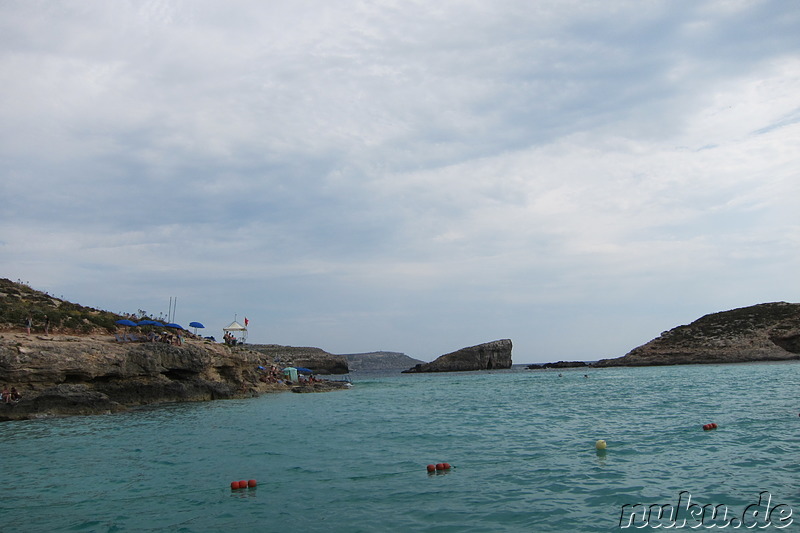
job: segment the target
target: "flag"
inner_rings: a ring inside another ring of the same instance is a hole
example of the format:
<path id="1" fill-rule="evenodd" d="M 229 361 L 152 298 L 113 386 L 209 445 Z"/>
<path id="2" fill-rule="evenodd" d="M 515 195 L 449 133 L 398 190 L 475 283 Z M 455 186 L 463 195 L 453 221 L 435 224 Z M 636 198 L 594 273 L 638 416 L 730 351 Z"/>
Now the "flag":
<path id="1" fill-rule="evenodd" d="M 246 316 L 244 320 L 245 326 L 246 327 L 247 327 L 249 323 L 249 321 L 247 317 Z"/>

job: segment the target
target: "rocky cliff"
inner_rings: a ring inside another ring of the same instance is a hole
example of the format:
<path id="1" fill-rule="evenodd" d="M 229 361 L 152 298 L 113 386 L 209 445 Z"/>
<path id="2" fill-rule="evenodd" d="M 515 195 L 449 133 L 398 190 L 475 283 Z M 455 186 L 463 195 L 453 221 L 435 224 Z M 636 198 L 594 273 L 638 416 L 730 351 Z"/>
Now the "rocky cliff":
<path id="1" fill-rule="evenodd" d="M 478 370 L 509 369 L 512 364 L 512 342 L 508 338 L 461 349 L 451 353 L 443 355 L 429 363 L 422 363 L 403 371 L 404 373 L 435 372 L 470 371 Z"/>
<path id="2" fill-rule="evenodd" d="M 271 362 L 263 354 L 239 347 L 233 348 L 207 341 L 187 339 L 182 346 L 147 342 L 117 342 L 112 335 L 53 335 L 49 336 L 4 332 L 0 337 L 0 384 L 16 387 L 23 397 L 18 403 L 0 405 L 0 420 L 22 419 L 53 415 L 91 414 L 117 411 L 131 406 L 162 402 L 197 401 L 256 395 L 273 390 L 291 390 L 287 384 L 265 382 L 266 372 L 258 367 L 270 367 Z"/>
<path id="3" fill-rule="evenodd" d="M 664 332 L 657 338 L 632 350 L 624 356 L 616 359 L 603 359 L 591 365 L 597 367 L 620 366 L 639 366 L 706 363 L 730 363 L 800 359 L 800 304 L 777 302 L 756 305 L 707 315 L 687 325 L 683 325 Z"/>

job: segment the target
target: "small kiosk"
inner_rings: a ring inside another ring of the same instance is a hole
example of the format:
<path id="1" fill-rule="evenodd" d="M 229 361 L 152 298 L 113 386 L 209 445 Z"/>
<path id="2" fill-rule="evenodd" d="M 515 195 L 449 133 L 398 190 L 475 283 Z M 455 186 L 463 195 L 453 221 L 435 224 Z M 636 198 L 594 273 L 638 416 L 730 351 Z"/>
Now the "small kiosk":
<path id="1" fill-rule="evenodd" d="M 247 336 L 247 328 L 235 320 L 223 329 L 223 331 L 232 335 L 236 340 L 236 344 L 242 344 L 246 342 Z"/>

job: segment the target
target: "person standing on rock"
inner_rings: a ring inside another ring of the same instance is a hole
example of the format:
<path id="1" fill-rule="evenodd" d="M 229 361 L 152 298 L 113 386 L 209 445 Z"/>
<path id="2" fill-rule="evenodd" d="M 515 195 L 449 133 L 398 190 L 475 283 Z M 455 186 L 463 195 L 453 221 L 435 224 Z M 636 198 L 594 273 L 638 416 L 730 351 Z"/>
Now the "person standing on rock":
<path id="1" fill-rule="evenodd" d="M 29 314 L 26 319 L 26 331 L 28 335 L 30 335 L 32 326 L 32 318 Z"/>
<path id="2" fill-rule="evenodd" d="M 46 315 L 45 314 L 44 321 L 45 319 L 44 325 L 44 329 L 45 335 L 49 335 L 49 331 L 50 323 L 49 317 Z"/>

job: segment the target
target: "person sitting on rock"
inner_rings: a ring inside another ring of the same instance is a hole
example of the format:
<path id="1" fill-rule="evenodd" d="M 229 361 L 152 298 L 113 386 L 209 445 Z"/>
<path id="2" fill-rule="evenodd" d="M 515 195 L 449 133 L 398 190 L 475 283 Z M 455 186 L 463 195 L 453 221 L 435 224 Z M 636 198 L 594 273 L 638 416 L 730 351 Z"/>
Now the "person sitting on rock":
<path id="1" fill-rule="evenodd" d="M 10 403 L 11 401 L 11 394 L 9 390 L 8 391 L 8 387 L 6 384 L 0 394 L 0 400 L 5 403 Z"/>
<path id="2" fill-rule="evenodd" d="M 15 387 L 12 387 L 10 393 L 11 401 L 14 402 L 18 402 L 21 398 L 21 394 L 19 393 Z"/>

